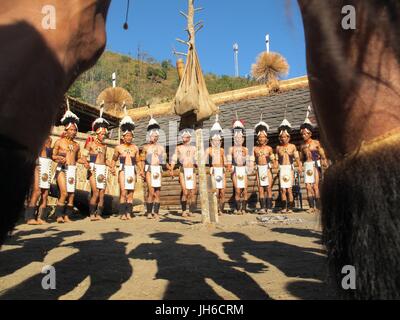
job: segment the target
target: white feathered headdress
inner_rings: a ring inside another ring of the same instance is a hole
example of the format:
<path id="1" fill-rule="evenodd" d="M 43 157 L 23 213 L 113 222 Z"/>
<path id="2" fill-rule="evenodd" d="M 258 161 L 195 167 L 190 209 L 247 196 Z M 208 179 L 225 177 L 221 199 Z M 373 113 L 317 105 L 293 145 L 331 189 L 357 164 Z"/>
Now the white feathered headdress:
<path id="1" fill-rule="evenodd" d="M 136 127 L 135 123 L 132 119 L 127 113 L 127 111 L 125 103 L 124 104 L 124 111 L 125 115 L 123 119 L 121 120 L 120 124 L 120 128 L 122 132 L 122 136 L 124 136 L 128 133 L 132 133 L 132 135 Z"/>
<path id="2" fill-rule="evenodd" d="M 67 110 L 63 116 L 61 120 L 61 124 L 65 126 L 65 130 L 67 130 L 73 125 L 75 126 L 78 131 L 78 125 L 80 120 L 78 116 L 72 112 L 70 110 L 69 101 L 67 97 L 66 102 L 67 106 Z"/>

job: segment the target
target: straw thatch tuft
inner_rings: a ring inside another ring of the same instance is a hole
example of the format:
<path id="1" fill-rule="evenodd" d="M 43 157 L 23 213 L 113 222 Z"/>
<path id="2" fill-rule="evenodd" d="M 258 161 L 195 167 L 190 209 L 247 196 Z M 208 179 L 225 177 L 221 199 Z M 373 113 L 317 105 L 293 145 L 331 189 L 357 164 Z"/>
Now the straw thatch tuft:
<path id="1" fill-rule="evenodd" d="M 273 90 L 279 89 L 278 79 L 288 74 L 289 66 L 286 60 L 282 55 L 276 53 L 262 52 L 257 58 L 256 63 L 252 65 L 252 75 L 258 82 L 269 85 Z"/>

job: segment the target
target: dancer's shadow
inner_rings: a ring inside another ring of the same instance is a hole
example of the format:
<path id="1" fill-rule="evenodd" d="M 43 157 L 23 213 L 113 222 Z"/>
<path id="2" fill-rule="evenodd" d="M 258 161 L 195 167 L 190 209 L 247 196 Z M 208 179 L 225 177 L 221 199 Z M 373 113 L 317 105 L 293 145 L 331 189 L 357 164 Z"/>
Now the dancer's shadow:
<path id="1" fill-rule="evenodd" d="M 157 279 L 161 279 L 168 280 L 169 284 L 164 294 L 164 299 L 168 300 L 179 299 L 189 300 L 196 299 L 202 300 L 215 299 L 223 299 L 207 284 L 206 279 L 211 279 L 221 287 L 237 296 L 239 299 L 269 299 L 269 297 L 259 286 L 254 280 L 245 273 L 237 270 L 233 267 L 240 267 L 239 264 L 233 263 L 220 259 L 216 254 L 206 250 L 203 246 L 177 243 L 182 235 L 174 233 L 155 233 L 150 236 L 154 239 L 160 241 L 160 243 L 149 243 L 140 245 L 129 254 L 133 259 L 151 260 L 155 260 L 158 266 Z M 264 266 L 259 264 L 255 264 L 253 272 L 259 272 L 263 271 Z"/>
<path id="2" fill-rule="evenodd" d="M 314 243 L 323 245 L 322 244 L 322 234 L 323 233 L 312 230 L 307 229 L 287 228 L 272 228 L 271 231 L 279 233 L 294 235 L 296 236 L 310 238 L 315 238 L 317 239 Z"/>
<path id="3" fill-rule="evenodd" d="M 44 233 L 48 234 L 51 232 L 57 232 L 60 230 L 56 228 L 58 227 L 52 226 L 43 226 L 43 228 L 38 228 L 33 226 L 31 228 L 33 229 L 29 230 L 14 230 L 6 240 L 3 245 L 13 245 L 23 238 L 24 237 L 28 237 L 36 235 L 44 234 Z"/>
<path id="4" fill-rule="evenodd" d="M 120 232 L 102 233 L 102 240 L 91 240 L 76 242 L 66 245 L 79 251 L 59 262 L 53 265 L 56 272 L 56 290 L 43 290 L 41 284 L 44 274 L 39 274 L 25 281 L 19 285 L 9 290 L 2 295 L 0 299 L 56 299 L 70 292 L 74 289 L 84 280 L 90 276 L 90 286 L 80 299 L 108 299 L 120 289 L 123 283 L 127 281 L 132 275 L 132 268 L 126 254 L 126 244 L 118 241 L 132 235 Z"/>
<path id="5" fill-rule="evenodd" d="M 185 225 L 191 226 L 199 224 L 201 224 L 202 223 L 197 221 L 191 220 L 188 219 L 190 218 L 183 219 L 185 218 L 177 219 L 179 218 L 174 218 L 171 216 L 165 216 L 161 218 L 159 222 L 162 223 L 179 223 Z"/>
<path id="6" fill-rule="evenodd" d="M 235 232 L 222 232 L 214 235 L 225 239 L 232 240 L 224 243 L 224 250 L 231 260 L 244 264 L 246 260 L 243 255 L 247 253 L 261 260 L 273 265 L 290 278 L 298 278 L 318 280 L 325 283 L 328 275 L 326 257 L 322 256 L 323 250 L 311 248 L 305 248 L 276 241 L 253 241 L 246 235 Z M 321 285 L 315 282 L 303 282 L 303 286 L 309 286 L 305 289 L 313 291 L 314 287 L 314 298 L 323 298 L 331 292 L 327 285 Z M 301 298 L 310 298 L 302 295 L 302 290 L 296 290 L 293 294 Z M 324 290 L 317 290 L 323 288 Z"/>
<path id="7" fill-rule="evenodd" d="M 58 232 L 45 237 L 28 239 L 24 240 L 20 237 L 31 234 L 25 231 L 21 231 L 14 237 L 7 240 L 7 245 L 16 245 L 21 247 L 13 249 L 0 251 L 0 277 L 2 277 L 11 274 L 16 271 L 33 262 L 43 262 L 48 253 L 55 248 L 59 247 L 65 240 L 65 239 L 83 234 L 81 231 L 72 231 Z"/>

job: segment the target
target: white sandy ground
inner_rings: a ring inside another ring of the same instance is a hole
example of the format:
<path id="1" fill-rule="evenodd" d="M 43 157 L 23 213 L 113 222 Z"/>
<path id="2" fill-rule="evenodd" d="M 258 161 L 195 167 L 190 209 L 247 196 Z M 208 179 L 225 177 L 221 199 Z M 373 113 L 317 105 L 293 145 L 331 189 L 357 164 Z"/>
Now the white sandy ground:
<path id="1" fill-rule="evenodd" d="M 87 219 L 78 220 L 70 224 L 38 226 L 19 225 L 0 252 L 0 299 L 143 299 L 147 300 L 170 299 L 328 299 L 335 298 L 328 284 L 325 252 L 321 243 L 320 216 L 303 213 L 290 215 L 291 221 L 284 223 L 269 224 L 257 222 L 257 215 L 234 216 L 228 215 L 222 217 L 219 225 L 202 225 L 200 215 L 187 221 L 174 213 L 165 213 L 158 223 L 140 216 L 127 223 L 115 217 L 99 222 L 91 222 Z M 40 272 L 45 265 L 53 265 L 56 271 L 56 290 L 43 290 L 41 284 L 44 275 Z"/>

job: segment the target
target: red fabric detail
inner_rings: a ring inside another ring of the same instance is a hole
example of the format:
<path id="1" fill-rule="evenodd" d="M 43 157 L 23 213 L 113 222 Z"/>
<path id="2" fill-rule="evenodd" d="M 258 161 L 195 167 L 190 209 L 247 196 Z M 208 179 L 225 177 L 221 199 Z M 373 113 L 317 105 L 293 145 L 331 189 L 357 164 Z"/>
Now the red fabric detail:
<path id="1" fill-rule="evenodd" d="M 94 141 L 94 138 L 92 136 L 88 136 L 87 140 L 86 140 L 84 148 L 85 147 L 86 148 L 89 144 L 90 143 Z"/>

